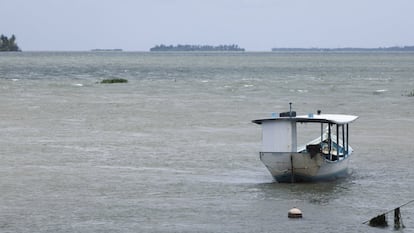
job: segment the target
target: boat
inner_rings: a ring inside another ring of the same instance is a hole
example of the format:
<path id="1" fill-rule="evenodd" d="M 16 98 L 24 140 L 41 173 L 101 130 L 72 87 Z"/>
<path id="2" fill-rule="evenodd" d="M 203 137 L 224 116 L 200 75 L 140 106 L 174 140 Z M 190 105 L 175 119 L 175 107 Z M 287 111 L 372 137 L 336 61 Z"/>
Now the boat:
<path id="1" fill-rule="evenodd" d="M 270 118 L 253 120 L 252 122 L 261 125 L 262 129 L 262 147 L 260 153 L 260 159 L 267 168 L 275 180 L 282 183 L 309 182 L 330 181 L 343 178 L 349 175 L 348 166 L 353 149 L 349 144 L 349 125 L 359 117 L 354 115 L 334 114 L 323 114 L 319 109 L 316 114 L 311 113 L 306 115 L 296 116 L 296 112 L 290 107 L 290 111 L 277 114 L 273 113 Z M 309 141 L 303 145 L 298 146 L 298 135 L 302 140 L 303 136 L 299 135 L 298 127 L 305 127 L 304 134 L 308 135 L 311 133 L 316 134 L 315 139 Z M 306 126 L 312 124 L 312 131 Z"/>

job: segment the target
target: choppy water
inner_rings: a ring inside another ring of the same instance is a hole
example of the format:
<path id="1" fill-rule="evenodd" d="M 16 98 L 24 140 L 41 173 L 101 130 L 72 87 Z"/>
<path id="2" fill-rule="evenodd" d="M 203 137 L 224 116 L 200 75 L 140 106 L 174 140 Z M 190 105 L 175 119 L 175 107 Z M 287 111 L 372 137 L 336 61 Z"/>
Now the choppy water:
<path id="1" fill-rule="evenodd" d="M 414 97 L 405 96 L 414 89 L 414 53 L 304 53 L 300 54 L 252 53 L 52 53 L 0 53 L 0 232 L 311 232 L 375 232 L 379 231 L 361 223 L 381 213 L 414 199 L 413 143 L 414 133 Z M 351 144 L 354 149 L 351 165 L 352 175 L 345 180 L 327 183 L 303 184 L 277 184 L 257 157 L 261 144 L 260 126 L 250 123 L 252 119 L 270 116 L 271 112 L 287 111 L 289 102 L 293 102 L 295 111 L 304 114 L 321 109 L 326 113 L 347 113 L 361 116 L 351 127 Z M 414 205 L 402 208 L 403 223 L 407 226 L 402 232 L 414 231 Z M 305 217 L 300 220 L 287 219 L 287 211 L 294 206 L 301 208 Z M 98 82 L 105 78 L 124 78 L 130 81 L 125 84 L 103 85 Z M 392 214 L 388 216 L 390 227 L 381 231 L 393 232 Z"/>

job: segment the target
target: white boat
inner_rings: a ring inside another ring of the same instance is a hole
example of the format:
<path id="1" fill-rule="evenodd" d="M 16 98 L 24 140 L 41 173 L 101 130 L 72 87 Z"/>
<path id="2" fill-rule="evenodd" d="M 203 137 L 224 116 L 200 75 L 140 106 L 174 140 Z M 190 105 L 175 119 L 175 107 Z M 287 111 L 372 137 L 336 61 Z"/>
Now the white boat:
<path id="1" fill-rule="evenodd" d="M 348 166 L 351 155 L 353 151 L 349 144 L 349 124 L 356 120 L 359 116 L 338 114 L 322 114 L 319 110 L 317 114 L 311 114 L 300 116 L 296 116 L 296 112 L 290 111 L 277 115 L 273 113 L 271 118 L 253 120 L 252 122 L 262 126 L 262 148 L 260 154 L 260 158 L 276 181 L 281 182 L 308 182 L 333 180 L 348 176 Z M 298 147 L 298 126 L 306 127 L 308 135 L 310 130 L 305 126 L 312 124 L 316 131 L 316 139 Z"/>

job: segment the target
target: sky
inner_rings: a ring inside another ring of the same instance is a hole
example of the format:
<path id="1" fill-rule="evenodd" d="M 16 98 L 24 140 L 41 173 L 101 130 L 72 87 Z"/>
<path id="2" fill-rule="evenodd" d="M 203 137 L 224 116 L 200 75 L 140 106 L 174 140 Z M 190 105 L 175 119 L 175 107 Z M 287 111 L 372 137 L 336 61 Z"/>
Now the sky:
<path id="1" fill-rule="evenodd" d="M 17 38 L 17 43 L 23 51 L 82 51 L 94 49 L 109 49 L 118 48 L 127 51 L 148 51 L 152 47 L 159 44 L 173 45 L 182 44 L 207 45 L 236 44 L 248 51 L 269 51 L 274 47 L 282 48 L 286 47 L 317 48 L 357 47 L 366 48 L 414 45 L 414 0 L 408 0 L 0 0 L 0 33 L 10 37 L 13 33 Z"/>

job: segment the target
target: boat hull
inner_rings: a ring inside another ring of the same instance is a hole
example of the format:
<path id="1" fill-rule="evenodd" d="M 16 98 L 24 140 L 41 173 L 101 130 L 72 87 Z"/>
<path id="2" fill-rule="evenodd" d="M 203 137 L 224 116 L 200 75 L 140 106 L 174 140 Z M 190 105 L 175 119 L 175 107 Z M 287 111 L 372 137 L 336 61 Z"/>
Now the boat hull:
<path id="1" fill-rule="evenodd" d="M 308 153 L 282 152 L 260 152 L 260 158 L 276 181 L 284 183 L 306 182 L 331 181 L 348 176 L 349 155 L 334 160 L 327 158 L 321 153 L 312 156 Z"/>

